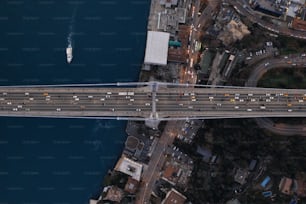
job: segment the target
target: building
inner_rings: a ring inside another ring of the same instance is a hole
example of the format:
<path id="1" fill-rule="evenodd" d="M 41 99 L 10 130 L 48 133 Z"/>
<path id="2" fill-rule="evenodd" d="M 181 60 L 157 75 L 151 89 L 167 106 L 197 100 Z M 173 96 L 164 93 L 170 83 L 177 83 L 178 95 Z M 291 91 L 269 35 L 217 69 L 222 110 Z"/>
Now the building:
<path id="1" fill-rule="evenodd" d="M 138 181 L 140 181 L 140 179 L 142 171 L 143 165 L 136 162 L 132 160 L 127 158 L 124 156 L 122 156 L 117 163 L 114 169 L 117 171 L 121 172 L 130 176 L 134 179 Z"/>
<path id="2" fill-rule="evenodd" d="M 160 203 L 163 204 L 184 204 L 184 203 L 186 199 L 186 197 L 185 196 L 174 189 L 172 188 L 166 195 L 165 199 Z"/>
<path id="3" fill-rule="evenodd" d="M 240 204 L 239 200 L 237 199 L 234 199 L 227 201 L 226 204 Z"/>
<path id="4" fill-rule="evenodd" d="M 149 31 L 148 30 L 147 37 L 146 46 L 144 62 L 145 64 L 160 65 L 167 65 L 168 47 L 169 40 L 170 36 L 170 34 L 165 32 Z"/>
<path id="5" fill-rule="evenodd" d="M 276 17 L 280 17 L 282 14 L 282 12 L 274 7 L 268 0 L 252 0 L 251 3 L 251 5 L 253 9 L 268 15 Z"/>
<path id="6" fill-rule="evenodd" d="M 305 21 L 301 19 L 295 18 L 292 23 L 292 28 L 297 30 L 306 31 L 306 21 Z"/>
<path id="7" fill-rule="evenodd" d="M 125 191 L 131 194 L 135 194 L 138 188 L 139 184 L 139 182 L 131 177 L 129 177 L 124 189 Z"/>
<path id="8" fill-rule="evenodd" d="M 291 195 L 292 193 L 291 186 L 292 188 L 293 181 L 292 179 L 285 177 L 283 177 L 280 182 L 279 186 L 279 190 L 283 193 L 287 195 Z"/>
<path id="9" fill-rule="evenodd" d="M 252 160 L 249 165 L 249 171 L 253 171 L 255 169 L 257 162 L 257 160 Z"/>
<path id="10" fill-rule="evenodd" d="M 298 196 L 301 197 L 306 197 L 306 174 L 304 172 L 301 172 L 297 173 L 295 182 L 293 183 L 296 184 L 296 191 L 295 191 Z"/>
<path id="11" fill-rule="evenodd" d="M 177 6 L 178 2 L 178 0 L 160 0 L 160 5 L 162 5 L 166 7 L 167 8 L 171 8 L 171 6 Z"/>
<path id="12" fill-rule="evenodd" d="M 208 163 L 210 160 L 212 156 L 212 154 L 211 150 L 207 149 L 209 148 L 197 146 L 197 153 L 201 155 L 203 160 L 204 161 Z"/>
<path id="13" fill-rule="evenodd" d="M 175 185 L 176 179 L 177 181 L 177 176 L 178 168 L 170 164 L 171 165 L 168 165 L 163 173 L 163 177 L 162 178 L 167 181 L 173 185 Z"/>
<path id="14" fill-rule="evenodd" d="M 262 188 L 266 188 L 268 183 L 270 182 L 271 178 L 268 176 L 266 177 L 265 178 L 261 183 L 260 185 Z"/>
<path id="15" fill-rule="evenodd" d="M 241 169 L 239 168 L 236 173 L 234 177 L 235 182 L 236 182 L 242 185 L 246 183 L 246 179 L 248 175 L 248 171 L 244 169 Z"/>
<path id="16" fill-rule="evenodd" d="M 108 190 L 106 195 L 103 199 L 103 200 L 107 200 L 120 203 L 120 202 L 122 199 L 124 195 L 123 191 L 119 188 L 116 186 L 111 186 Z"/>
<path id="17" fill-rule="evenodd" d="M 306 197 L 306 181 L 302 180 L 303 179 L 299 179 L 295 182 L 297 183 L 297 188 L 296 192 L 299 197 Z"/>

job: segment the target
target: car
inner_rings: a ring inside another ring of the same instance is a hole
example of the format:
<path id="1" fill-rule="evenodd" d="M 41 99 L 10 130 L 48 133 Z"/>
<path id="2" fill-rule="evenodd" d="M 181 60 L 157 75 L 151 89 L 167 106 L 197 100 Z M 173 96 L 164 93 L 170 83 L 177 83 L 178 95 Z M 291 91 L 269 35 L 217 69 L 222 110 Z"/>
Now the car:
<path id="1" fill-rule="evenodd" d="M 138 108 L 138 109 L 135 110 L 138 112 L 140 112 L 142 110 Z"/>
<path id="2" fill-rule="evenodd" d="M 145 106 L 150 106 L 150 103 L 145 103 Z"/>
<path id="3" fill-rule="evenodd" d="M 256 100 L 257 99 L 253 98 L 252 97 L 251 102 L 255 102 Z"/>
<path id="4" fill-rule="evenodd" d="M 244 99 L 241 99 L 238 101 L 243 102 L 244 102 Z"/>
<path id="5" fill-rule="evenodd" d="M 265 109 L 267 108 L 263 105 L 259 107 L 261 108 L 259 109 Z"/>
<path id="6" fill-rule="evenodd" d="M 288 112 L 292 112 L 292 109 L 288 109 Z"/>
<path id="7" fill-rule="evenodd" d="M 61 111 L 61 108 L 57 108 L 56 111 Z"/>
<path id="8" fill-rule="evenodd" d="M 18 111 L 18 109 L 17 108 L 13 108 L 13 111 Z"/>
<path id="9" fill-rule="evenodd" d="M 304 57 L 306 56 L 306 54 L 304 53 L 302 53 L 301 56 Z"/>
<path id="10" fill-rule="evenodd" d="M 233 108 L 238 109 L 239 109 L 239 106 L 236 106 Z"/>
<path id="11" fill-rule="evenodd" d="M 269 65 L 269 62 L 268 62 L 263 65 L 267 66 Z"/>
<path id="12" fill-rule="evenodd" d="M 252 111 L 252 109 L 247 109 L 248 112 Z"/>
<path id="13" fill-rule="evenodd" d="M 284 56 L 284 59 L 288 59 L 288 56 Z"/>
<path id="14" fill-rule="evenodd" d="M 12 105 L 12 102 L 7 102 L 7 105 Z"/>

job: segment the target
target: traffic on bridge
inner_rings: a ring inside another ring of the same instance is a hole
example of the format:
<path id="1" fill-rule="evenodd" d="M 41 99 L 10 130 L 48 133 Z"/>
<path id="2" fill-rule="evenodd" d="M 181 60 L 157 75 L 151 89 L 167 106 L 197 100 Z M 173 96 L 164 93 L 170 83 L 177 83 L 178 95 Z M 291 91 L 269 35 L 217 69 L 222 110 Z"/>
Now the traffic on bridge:
<path id="1" fill-rule="evenodd" d="M 118 119 L 130 119 L 132 118 L 141 120 L 150 119 L 164 120 L 194 118 L 238 118 L 261 117 L 306 117 L 306 90 L 284 89 L 278 89 L 235 87 L 205 87 L 177 86 L 174 84 L 167 84 L 151 83 L 151 85 L 140 87 L 113 87 L 109 88 L 93 87 L 6 87 L 0 88 L 0 116 L 50 117 L 106 117 Z"/>

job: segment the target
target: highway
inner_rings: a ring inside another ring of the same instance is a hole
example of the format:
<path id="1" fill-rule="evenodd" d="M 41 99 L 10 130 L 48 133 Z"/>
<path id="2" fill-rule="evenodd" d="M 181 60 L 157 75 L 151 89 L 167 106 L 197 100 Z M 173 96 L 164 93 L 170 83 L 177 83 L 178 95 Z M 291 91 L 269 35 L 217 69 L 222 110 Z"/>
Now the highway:
<path id="1" fill-rule="evenodd" d="M 156 92 L 149 86 L 134 88 L 130 87 L 128 88 L 116 87 L 112 88 L 78 87 L 54 87 L 50 88 L 42 87 L 8 87 L 0 88 L 0 116 L 73 117 L 119 117 L 147 119 L 151 117 L 156 117 L 153 119 L 184 119 L 188 117 L 201 118 L 241 118 L 258 117 L 306 117 L 306 90 L 253 88 L 249 88 L 241 87 L 237 88 L 231 87 L 225 88 L 199 88 L 171 85 L 173 86 L 157 85 Z"/>
<path id="2" fill-rule="evenodd" d="M 268 59 L 259 64 L 251 73 L 249 78 L 247 82 L 246 81 L 246 86 L 250 87 L 251 86 L 257 86 L 257 83 L 259 79 L 263 76 L 263 74 L 272 69 L 287 68 L 302 68 L 306 67 L 306 58 L 303 54 L 301 55 L 282 56 L 278 58 Z M 255 120 L 260 127 L 267 129 L 272 132 L 279 135 L 283 135 L 287 136 L 298 135 L 306 136 L 305 127 L 304 125 L 295 125 L 275 123 L 270 119 L 268 118 L 256 118 Z M 268 64 L 268 66 L 264 65 Z"/>

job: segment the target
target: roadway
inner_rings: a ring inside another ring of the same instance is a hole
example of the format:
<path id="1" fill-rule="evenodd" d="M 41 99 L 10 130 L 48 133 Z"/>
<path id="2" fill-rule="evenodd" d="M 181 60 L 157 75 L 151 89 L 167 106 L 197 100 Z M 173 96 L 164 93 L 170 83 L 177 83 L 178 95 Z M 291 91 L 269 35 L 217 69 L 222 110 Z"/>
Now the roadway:
<path id="1" fill-rule="evenodd" d="M 268 59 L 259 64 L 252 72 L 247 82 L 246 81 L 246 86 L 250 87 L 251 86 L 257 86 L 257 83 L 260 78 L 268 71 L 272 69 L 281 68 L 301 68 L 306 67 L 306 58 L 303 54 L 301 55 L 282 56 L 279 58 Z M 279 123 L 274 123 L 271 119 L 267 118 L 256 118 L 255 120 L 260 127 L 267 129 L 272 132 L 279 135 L 283 135 L 287 136 L 298 135 L 306 136 L 306 134 L 305 129 L 306 131 L 305 125 L 294 125 Z"/>
<path id="2" fill-rule="evenodd" d="M 152 97 L 152 88 L 149 86 L 138 88 L 88 88 L 74 87 L 44 88 L 11 87 L 0 88 L 0 116 L 9 116 L 76 117 L 134 117 L 146 119 L 155 116 L 167 120 L 168 118 L 177 119 L 190 117 L 201 118 L 235 118 L 242 117 L 246 118 L 253 117 L 306 117 L 306 90 L 280 89 L 252 88 L 246 88 L 242 87 L 238 88 L 198 88 L 182 86 L 178 87 L 174 86 L 169 87 L 163 86 L 158 87 L 154 97 Z"/>

